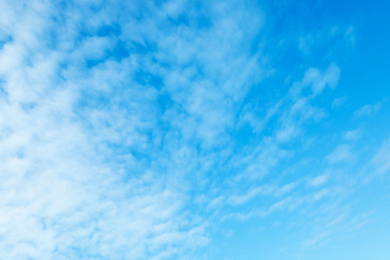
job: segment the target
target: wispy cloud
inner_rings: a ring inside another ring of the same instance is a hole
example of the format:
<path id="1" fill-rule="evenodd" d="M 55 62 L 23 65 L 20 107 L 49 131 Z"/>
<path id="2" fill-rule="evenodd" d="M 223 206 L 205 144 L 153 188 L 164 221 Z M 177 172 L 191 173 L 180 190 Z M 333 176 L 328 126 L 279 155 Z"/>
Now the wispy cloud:
<path id="1" fill-rule="evenodd" d="M 389 149 L 387 139 L 367 162 L 354 159 L 373 147 L 360 147 L 362 129 L 338 120 L 328 106 L 341 107 L 348 96 L 348 104 L 354 102 L 343 86 L 336 89 L 344 62 L 331 52 L 314 56 L 317 47 L 326 42 L 349 39 L 355 41 L 356 34 L 352 28 L 340 37 L 343 26 L 321 25 L 325 34 L 302 30 L 279 36 L 273 27 L 280 28 L 271 4 L 234 1 L 197 2 L 182 0 L 162 1 L 68 1 L 64 2 L 36 1 L 0 1 L 0 259 L 224 259 L 225 233 L 234 237 L 235 231 L 245 232 L 241 222 L 251 220 L 257 227 L 279 223 L 287 228 L 305 227 L 295 243 L 307 238 L 307 244 L 313 245 L 351 230 L 366 218 L 355 218 L 348 207 L 361 180 L 350 174 L 357 168 L 372 169 L 383 176 L 389 171 L 388 159 Z M 369 116 L 380 110 L 382 103 L 364 106 L 355 112 L 355 117 Z M 302 62 L 287 62 L 281 57 L 286 51 L 300 55 L 305 52 Z M 354 224 L 345 229 L 341 227 L 352 220 Z M 356 216 L 367 209 L 356 209 Z"/>
<path id="2" fill-rule="evenodd" d="M 361 117 L 366 116 L 370 116 L 374 114 L 379 111 L 383 104 L 382 102 L 378 102 L 378 103 L 371 105 L 373 104 L 369 104 L 362 107 L 354 112 L 354 116 L 358 118 Z"/>
<path id="3" fill-rule="evenodd" d="M 343 162 L 347 162 L 353 159 L 353 155 L 351 151 L 351 146 L 346 144 L 341 144 L 343 145 L 338 146 L 333 152 L 326 157 L 329 162 L 329 163 L 333 164 Z"/>
<path id="4" fill-rule="evenodd" d="M 322 92 L 326 86 L 330 86 L 328 87 L 333 88 L 337 85 L 339 78 L 340 70 L 336 65 L 332 64 L 327 68 L 326 72 L 321 72 L 321 71 L 315 68 L 311 68 L 305 72 L 305 73 L 304 77 L 302 81 L 302 87 L 311 86 L 313 93 L 313 95 L 316 95 Z"/>
<path id="5" fill-rule="evenodd" d="M 179 171 L 185 175 L 191 170 L 193 150 L 176 144 L 185 140 L 160 130 L 160 124 L 170 124 L 187 113 L 192 116 L 185 121 L 194 121 L 199 127 L 194 135 L 188 135 L 184 126 L 178 128 L 184 136 L 199 138 L 211 147 L 229 124 L 228 106 L 216 107 L 214 102 L 226 102 L 236 99 L 228 89 L 240 87 L 251 69 L 236 80 L 238 85 L 226 86 L 226 95 L 216 90 L 215 83 L 201 79 L 184 93 L 171 88 L 178 82 L 168 82 L 168 76 L 182 69 L 168 70 L 158 65 L 154 68 L 149 64 L 152 57 L 176 67 L 199 58 L 200 48 L 209 47 L 209 53 L 226 40 L 225 36 L 215 40 L 214 46 L 206 46 L 204 41 L 192 42 L 200 33 L 189 35 L 184 25 L 182 35 L 171 43 L 184 42 L 196 49 L 192 54 L 176 53 L 179 48 L 164 44 L 170 36 L 162 34 L 156 27 L 162 20 L 169 29 L 167 17 L 149 16 L 135 30 L 153 26 L 147 34 L 131 35 L 144 40 L 138 43 L 129 41 L 121 31 L 132 24 L 124 23 L 121 16 L 114 18 L 119 9 L 101 9 L 87 20 L 77 16 L 92 14 L 92 7 L 87 4 L 75 4 L 73 12 L 65 8 L 60 16 L 60 7 L 42 3 L 32 2 L 18 15 L 13 6 L 9 9 L 17 19 L 6 20 L 6 27 L 13 40 L 5 44 L 1 51 L 1 75 L 6 98 L 1 104 L 2 139 L 1 144 L 2 199 L 1 204 L 3 234 L 9 238 L 0 245 L 11 249 L 0 253 L 3 258 L 31 257 L 36 258 L 101 257 L 139 259 L 149 255 L 161 258 L 181 254 L 186 247 L 204 246 L 209 241 L 205 236 L 204 222 L 198 221 L 183 212 L 183 206 L 188 198 L 185 185 L 181 184 Z M 154 103 L 165 93 L 169 93 L 170 98 L 182 108 L 170 108 L 166 114 Z M 130 54 L 133 48 L 146 48 L 147 42 L 157 44 L 160 52 L 155 55 L 152 48 L 146 55 L 141 52 Z M 210 37 L 224 28 L 224 21 L 222 17 L 212 28 L 204 31 L 204 36 Z M 184 12 L 183 8 L 169 5 L 167 16 L 173 17 L 175 12 Z M 231 48 L 227 46 L 218 52 L 223 61 Z M 174 154 L 177 160 L 165 166 L 165 158 Z M 158 90 L 158 79 L 168 87 L 164 90 Z M 213 66 L 208 57 L 204 55 L 204 65 Z M 231 17 L 229 25 L 234 25 L 239 17 Z M 194 69 L 187 77 L 199 77 Z M 153 4 L 148 11 L 159 12 Z M 238 67 L 246 61 L 236 60 Z M 176 113 L 175 117 L 169 117 L 169 111 Z M 52 15 L 62 21 L 53 22 Z M 126 6 L 129 10 L 143 8 Z M 113 31 L 116 21 L 121 25 Z M 164 149 L 160 151 L 154 149 L 163 145 Z M 151 164 L 153 158 L 160 158 Z M 103 8 L 98 3 L 95 8 Z"/>
<path id="6" fill-rule="evenodd" d="M 362 133 L 363 132 L 359 129 L 355 129 L 357 130 L 351 130 L 346 132 L 344 136 L 344 139 L 348 141 L 355 141 L 361 137 Z"/>
<path id="7" fill-rule="evenodd" d="M 327 174 L 323 174 L 311 179 L 309 182 L 309 185 L 313 187 L 318 187 L 323 185 L 328 181 L 329 177 L 329 175 Z"/>
<path id="8" fill-rule="evenodd" d="M 372 160 L 372 163 L 375 165 L 376 169 L 376 173 L 380 174 L 384 174 L 389 172 L 390 170 L 390 139 L 386 139 L 382 144 L 380 148 L 375 155 Z"/>
<path id="9" fill-rule="evenodd" d="M 346 97 L 338 97 L 340 98 L 335 98 L 332 103 L 331 107 L 333 108 L 337 108 L 341 106 L 345 103 L 346 99 Z"/>

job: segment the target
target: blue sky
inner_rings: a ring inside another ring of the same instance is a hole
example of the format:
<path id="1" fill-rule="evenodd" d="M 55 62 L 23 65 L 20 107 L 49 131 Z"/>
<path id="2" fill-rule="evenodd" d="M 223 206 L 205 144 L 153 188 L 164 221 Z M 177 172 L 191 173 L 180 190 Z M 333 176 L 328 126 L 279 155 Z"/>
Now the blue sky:
<path id="1" fill-rule="evenodd" d="M 98 1 L 19 1 L 1 0 L 0 9 L 0 259 L 11 259 L 300 259 L 369 259 L 386 260 L 390 254 L 390 66 L 389 3 L 385 1 L 236 1 Z"/>

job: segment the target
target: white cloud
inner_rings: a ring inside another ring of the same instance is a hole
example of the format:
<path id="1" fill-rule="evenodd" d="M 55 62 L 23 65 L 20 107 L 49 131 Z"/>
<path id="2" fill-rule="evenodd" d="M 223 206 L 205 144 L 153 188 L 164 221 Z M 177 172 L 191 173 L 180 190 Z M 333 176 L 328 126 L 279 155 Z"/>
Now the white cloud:
<path id="1" fill-rule="evenodd" d="M 331 107 L 333 108 L 337 108 L 342 106 L 345 102 L 346 101 L 346 97 L 342 97 L 338 98 L 335 98 L 332 103 Z"/>
<path id="2" fill-rule="evenodd" d="M 390 170 L 390 138 L 389 138 L 382 143 L 382 145 L 373 158 L 372 161 L 376 169 L 376 173 L 380 174 L 384 174 L 389 172 Z"/>
<path id="3" fill-rule="evenodd" d="M 360 129 L 355 129 L 357 130 L 351 130 L 346 132 L 344 136 L 344 139 L 348 141 L 355 141 L 360 138 L 361 134 L 362 134 Z"/>
<path id="4" fill-rule="evenodd" d="M 109 6 L 103 6 L 103 2 L 84 1 L 62 6 L 47 2 L 27 2 L 20 4 L 8 2 L 0 3 L 1 37 L 11 38 L 0 50 L 0 75 L 5 95 L 0 104 L 1 139 L 0 164 L 2 197 L 0 201 L 1 225 L 0 234 L 8 239 L 0 243 L 0 258 L 13 259 L 30 257 L 39 259 L 96 257 L 133 259 L 185 257 L 194 248 L 205 246 L 208 242 L 205 219 L 196 214 L 189 214 L 185 208 L 208 182 L 205 172 L 218 162 L 210 149 L 220 145 L 229 138 L 226 132 L 233 127 L 236 114 L 251 85 L 267 76 L 268 70 L 263 62 L 260 49 L 254 54 L 248 51 L 263 22 L 263 16 L 259 10 L 248 5 L 214 4 L 205 6 L 198 14 L 187 1 L 168 2 L 160 8 L 150 3 L 125 3 L 113 1 Z M 206 197 L 210 210 L 224 204 L 223 195 L 213 200 Z M 191 26 L 175 24 L 180 16 L 186 14 Z M 201 15 L 211 21 L 206 26 L 196 25 Z M 168 98 L 164 109 L 159 106 L 159 98 L 164 95 Z M 123 57 L 114 54 L 120 43 L 124 49 Z M 139 13 L 145 14 L 141 19 L 134 17 Z M 115 34 L 106 28 L 116 27 Z"/>
<path id="5" fill-rule="evenodd" d="M 383 102 L 379 102 L 373 105 L 369 104 L 362 107 L 354 112 L 354 116 L 358 118 L 365 116 L 370 116 L 374 114 L 379 111 L 383 104 Z"/>
<path id="6" fill-rule="evenodd" d="M 295 181 L 284 185 L 278 189 L 276 190 L 275 195 L 278 196 L 286 195 L 287 194 L 294 190 L 299 184 L 299 181 Z"/>
<path id="7" fill-rule="evenodd" d="M 321 93 L 327 85 L 331 88 L 335 88 L 338 82 L 340 73 L 340 70 L 336 65 L 332 64 L 327 68 L 326 72 L 321 72 L 319 69 L 315 68 L 311 68 L 306 71 L 304 77 L 302 81 L 302 86 L 311 86 L 313 93 L 314 96 Z"/>
<path id="8" fill-rule="evenodd" d="M 326 157 L 329 162 L 329 163 L 333 164 L 343 162 L 347 162 L 353 159 L 354 156 L 353 155 L 351 152 L 351 146 L 349 145 L 343 144 L 339 146 L 333 151 L 333 152 Z"/>
<path id="9" fill-rule="evenodd" d="M 314 178 L 309 181 L 309 185 L 313 187 L 318 187 L 324 185 L 328 181 L 329 177 L 327 174 L 322 174 L 324 175 L 320 175 Z"/>
<path id="10" fill-rule="evenodd" d="M 210 223 L 224 216 L 231 216 L 244 220 L 253 217 L 264 217 L 277 212 L 294 210 L 309 204 L 321 204 L 334 191 L 324 187 L 330 177 L 326 174 L 309 179 L 309 185 L 323 189 L 311 189 L 307 195 L 299 185 L 308 178 L 292 180 L 279 166 L 301 151 L 299 147 L 310 123 L 324 119 L 328 115 L 313 102 L 327 87 L 335 88 L 341 70 L 332 63 L 327 69 L 309 68 L 299 80 L 277 100 L 270 99 L 265 110 L 263 100 L 248 101 L 252 96 L 251 88 L 274 72 L 262 47 L 257 41 L 261 37 L 264 13 L 251 3 L 225 2 L 206 3 L 198 11 L 190 1 L 167 1 L 158 6 L 151 2 L 135 1 L 130 2 L 112 1 L 108 6 L 102 1 L 81 1 L 59 6 L 55 3 L 35 1 L 16 3 L 4 0 L 0 5 L 0 37 L 7 39 L 0 51 L 0 113 L 0 236 L 8 238 L 0 241 L 0 258 L 9 259 L 31 258 L 40 259 L 97 258 L 130 259 L 196 259 L 192 253 L 210 242 Z M 346 161 L 353 157 L 350 145 L 339 146 L 328 158 L 330 163 Z M 381 171 L 388 171 L 383 151 L 372 160 Z M 248 138 L 245 134 L 236 134 L 249 125 L 255 138 L 241 144 L 239 138 Z M 353 132 L 347 132 L 345 139 L 352 140 L 357 138 Z M 248 212 L 240 212 L 244 208 L 250 208 Z M 267 195 L 264 201 L 257 198 Z"/>
<path id="11" fill-rule="evenodd" d="M 253 111 L 256 111 L 257 109 L 250 105 L 246 105 L 242 110 L 240 114 L 239 122 L 237 123 L 237 127 L 240 128 L 244 126 L 245 124 L 249 124 L 255 133 L 261 133 L 270 121 L 280 113 L 281 107 L 283 102 L 279 101 L 269 107 L 265 113 L 265 115 L 261 115 L 260 112 L 255 114 Z"/>
<path id="12" fill-rule="evenodd" d="M 348 27 L 345 32 L 345 37 L 349 44 L 352 48 L 355 47 L 356 43 L 356 33 L 354 28 L 352 25 Z"/>
<path id="13" fill-rule="evenodd" d="M 249 190 L 245 195 L 237 196 L 230 196 L 228 200 L 228 203 L 234 205 L 239 205 L 247 202 L 252 199 L 256 196 L 263 191 L 264 188 L 262 187 L 257 187 Z"/>
<path id="14" fill-rule="evenodd" d="M 279 142 L 287 142 L 295 139 L 301 135 L 303 131 L 303 127 L 305 123 L 312 121 L 318 121 L 326 117 L 326 114 L 320 109 L 311 105 L 310 98 L 304 97 L 297 97 L 284 112 L 279 118 L 280 126 L 276 131 L 276 137 Z"/>

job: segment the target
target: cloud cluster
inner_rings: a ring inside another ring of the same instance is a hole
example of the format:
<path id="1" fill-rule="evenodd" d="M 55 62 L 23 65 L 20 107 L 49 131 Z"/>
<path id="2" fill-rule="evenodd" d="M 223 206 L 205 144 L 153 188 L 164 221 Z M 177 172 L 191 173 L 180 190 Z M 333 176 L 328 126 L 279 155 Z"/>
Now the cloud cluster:
<path id="1" fill-rule="evenodd" d="M 0 258 L 9 259 L 202 259 L 208 257 L 208 251 L 201 249 L 213 242 L 213 232 L 230 220 L 264 219 L 275 214 L 306 216 L 316 220 L 310 225 L 291 219 L 289 226 L 307 225 L 311 235 L 304 236 L 303 245 L 310 246 L 343 232 L 347 233 L 365 221 L 367 215 L 353 217 L 343 199 L 354 191 L 351 187 L 358 181 L 349 174 L 359 156 L 355 143 L 363 134 L 361 130 L 342 131 L 342 143 L 327 140 L 321 144 L 323 136 L 309 133 L 310 127 L 321 125 L 330 115 L 321 101 L 338 86 L 341 70 L 332 60 L 321 66 L 305 66 L 276 89 L 259 86 L 262 81 L 274 75 L 277 70 L 264 45 L 267 41 L 266 14 L 255 2 L 225 1 L 109 1 L 10 1 L 0 2 Z M 374 167 L 379 175 L 388 172 L 389 143 L 387 139 L 366 164 Z M 353 114 L 355 119 L 373 114 L 380 109 L 381 103 L 364 106 Z M 333 108 L 340 107 L 347 98 L 343 97 L 328 103 Z M 299 48 L 304 50 L 310 47 L 310 37 L 303 37 Z M 351 220 L 352 224 L 343 230 L 342 225 Z"/>

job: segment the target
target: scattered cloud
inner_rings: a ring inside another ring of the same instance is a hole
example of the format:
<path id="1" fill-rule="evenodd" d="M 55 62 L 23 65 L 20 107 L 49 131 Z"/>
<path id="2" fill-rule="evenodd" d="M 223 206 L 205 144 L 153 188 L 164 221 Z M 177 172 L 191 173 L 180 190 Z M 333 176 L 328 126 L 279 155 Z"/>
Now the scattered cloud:
<path id="1" fill-rule="evenodd" d="M 361 149 L 357 141 L 362 135 L 361 130 L 344 122 L 342 130 L 336 128 L 332 111 L 323 104 L 331 104 L 334 109 L 345 104 L 346 97 L 333 97 L 341 72 L 339 58 L 331 53 L 323 56 L 315 55 L 315 46 L 322 36 L 308 31 L 283 36 L 282 40 L 271 32 L 273 19 L 255 0 L 244 3 L 235 0 L 206 2 L 176 1 L 109 1 L 68 1 L 64 3 L 45 1 L 0 1 L 0 238 L 0 259 L 207 259 L 226 242 L 220 238 L 220 229 L 231 240 L 243 230 L 241 221 L 252 220 L 266 232 L 268 222 L 291 228 L 300 225 L 296 219 L 305 219 L 304 232 L 311 234 L 308 244 L 315 244 L 344 232 L 340 227 L 352 219 L 342 208 L 351 198 L 340 189 L 346 181 L 353 188 L 357 180 L 347 175 L 359 167 L 373 167 L 379 175 L 389 172 L 389 140 L 384 141 L 367 165 L 354 159 Z M 304 61 L 292 70 L 282 56 L 284 46 L 296 46 L 298 34 L 298 49 L 305 53 Z M 355 117 L 371 116 L 378 111 L 384 102 L 364 106 L 355 112 Z M 333 38 L 342 26 L 326 25 L 326 37 Z M 352 25 L 344 35 L 354 44 L 356 36 Z M 323 169 L 329 165 L 341 168 L 337 177 Z M 345 144 L 328 137 L 343 132 Z M 323 161 L 322 148 L 336 147 Z M 278 42 L 278 55 L 272 51 Z"/>
<path id="2" fill-rule="evenodd" d="M 312 187 L 319 187 L 325 185 L 329 178 L 329 175 L 327 174 L 323 174 L 311 179 L 309 182 L 309 185 Z"/>
<path id="3" fill-rule="evenodd" d="M 380 174 L 384 174 L 389 172 L 390 170 L 390 138 L 383 142 L 380 148 L 375 155 L 372 160 L 372 162 L 374 165 L 376 169 L 376 173 Z"/>
<path id="4" fill-rule="evenodd" d="M 345 102 L 347 98 L 345 97 L 338 97 L 340 98 L 335 98 L 332 103 L 331 107 L 333 108 L 337 108 L 342 106 Z"/>
<path id="5" fill-rule="evenodd" d="M 346 132 L 344 136 L 344 139 L 348 141 L 355 141 L 361 137 L 362 133 L 363 132 L 359 129 L 355 129 L 357 130 L 351 130 Z"/>
<path id="6" fill-rule="evenodd" d="M 338 82 L 340 75 L 340 70 L 335 64 L 331 64 L 327 69 L 325 72 L 321 72 L 319 69 L 315 68 L 311 68 L 306 71 L 304 77 L 302 81 L 302 87 L 311 86 L 313 92 L 313 96 L 314 96 L 321 93 L 324 89 L 327 86 L 331 88 L 335 88 Z"/>
<path id="7" fill-rule="evenodd" d="M 341 144 L 343 145 L 338 146 L 333 152 L 326 157 L 330 164 L 332 164 L 344 162 L 348 162 L 353 159 L 353 155 L 351 151 L 351 146 L 346 144 Z"/>
<path id="8" fill-rule="evenodd" d="M 356 43 L 356 33 L 353 25 L 349 26 L 345 32 L 345 37 L 349 43 L 352 48 L 355 47 Z"/>
<path id="9" fill-rule="evenodd" d="M 242 204 L 249 201 L 249 200 L 254 198 L 256 196 L 263 191 L 263 188 L 261 187 L 255 187 L 257 188 L 253 188 L 246 193 L 245 195 L 237 196 L 233 196 L 229 197 L 228 202 L 229 204 L 236 205 Z"/>
<path id="10" fill-rule="evenodd" d="M 366 116 L 370 116 L 378 112 L 381 108 L 383 104 L 383 102 L 379 102 L 373 105 L 369 104 L 362 107 L 354 112 L 354 116 L 358 118 Z"/>

